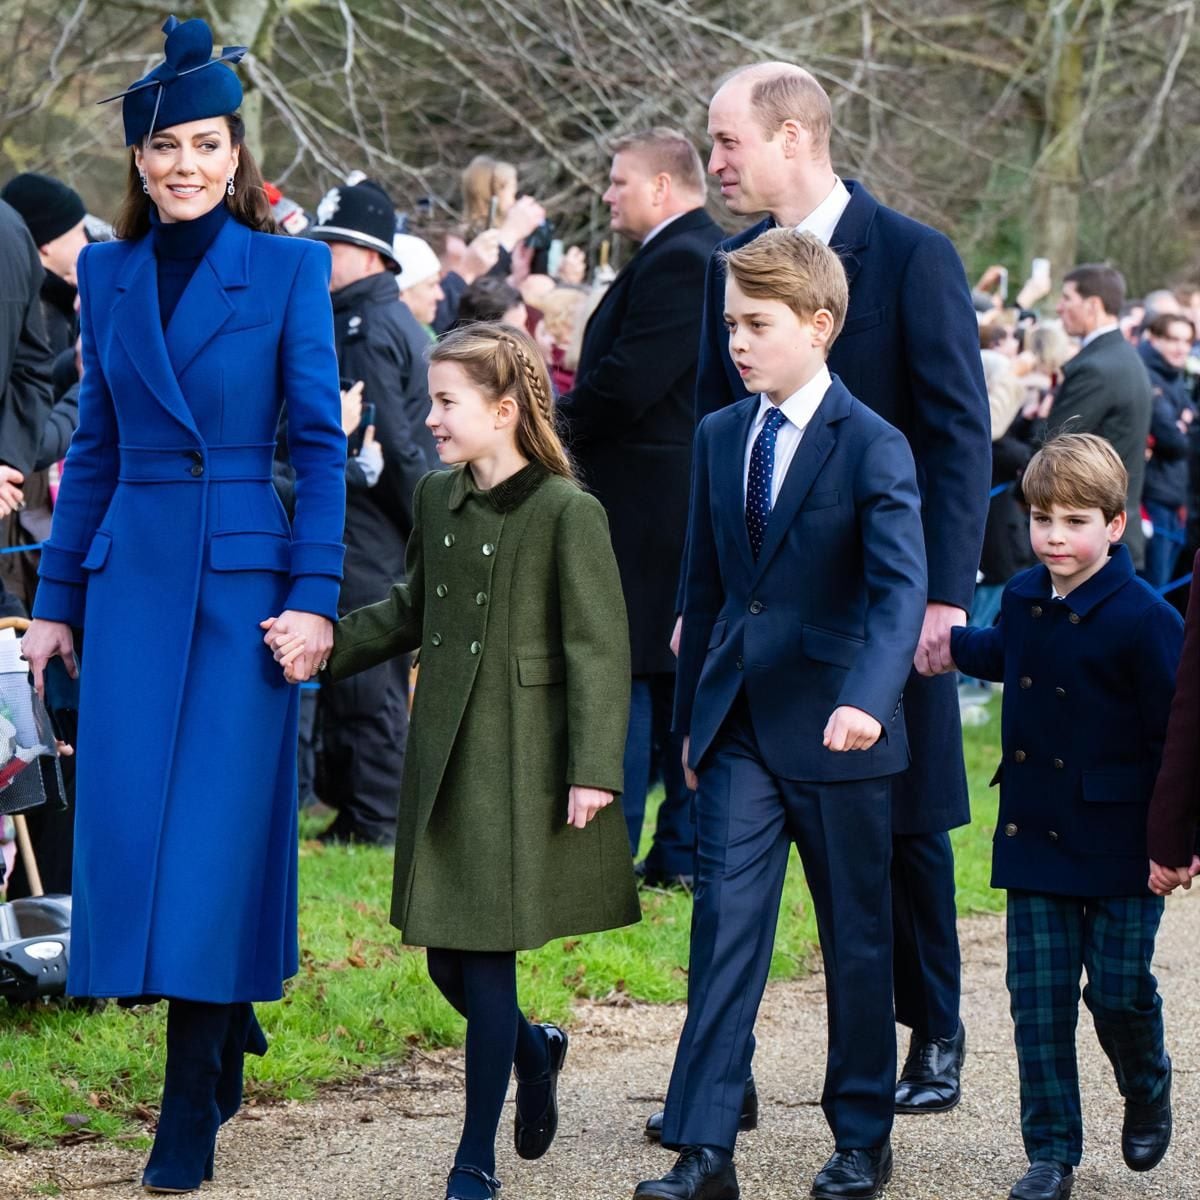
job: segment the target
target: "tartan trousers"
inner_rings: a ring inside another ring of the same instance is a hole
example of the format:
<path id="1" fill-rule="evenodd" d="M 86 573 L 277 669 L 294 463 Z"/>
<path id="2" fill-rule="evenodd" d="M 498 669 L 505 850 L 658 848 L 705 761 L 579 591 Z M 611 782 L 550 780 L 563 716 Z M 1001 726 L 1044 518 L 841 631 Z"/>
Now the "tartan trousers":
<path id="1" fill-rule="evenodd" d="M 1007 978 L 1019 1068 L 1022 1135 L 1029 1161 L 1052 1160 L 1075 1166 L 1082 1160 L 1083 1133 L 1076 1050 L 1076 1037 L 1081 971 L 1086 970 L 1088 981 L 1081 994 L 1093 1018 L 1100 1045 L 1111 1062 L 1121 1096 L 1140 1103 L 1155 1103 L 1166 1085 L 1169 1062 L 1165 1052 L 1161 1001 L 1150 965 L 1165 901 L 1156 896 L 1082 898 L 1009 890 L 1007 901 Z"/>

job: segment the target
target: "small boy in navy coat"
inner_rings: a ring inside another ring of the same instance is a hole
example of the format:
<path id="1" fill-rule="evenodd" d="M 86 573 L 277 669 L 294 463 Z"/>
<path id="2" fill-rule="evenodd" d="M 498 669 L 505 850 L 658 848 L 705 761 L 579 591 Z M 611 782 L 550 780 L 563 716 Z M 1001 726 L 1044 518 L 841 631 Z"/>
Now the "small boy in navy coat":
<path id="1" fill-rule="evenodd" d="M 956 628 L 951 635 L 954 664 L 969 675 L 1004 683 L 999 817 L 994 842 L 992 886 L 1007 889 L 1008 982 L 1019 1063 L 1022 1135 L 1031 1167 L 1010 1193 L 1012 1200 L 1058 1200 L 1069 1195 L 1082 1149 L 1082 1125 L 1075 1045 L 1081 970 L 1089 977 L 1082 994 L 1125 1101 L 1122 1148 L 1126 1164 L 1136 1172 L 1154 1168 L 1166 1152 L 1171 1133 L 1170 1062 L 1165 1051 L 1160 999 L 1150 966 L 1164 901 L 1147 889 L 1146 811 L 1158 772 L 1182 641 L 1182 622 L 1175 610 L 1135 574 L 1129 554 L 1120 541 L 1125 525 L 1126 471 L 1111 444 L 1092 434 L 1072 434 L 1053 439 L 1030 461 L 1022 481 L 1031 512 L 1031 542 L 1042 564 L 1017 575 L 1005 588 L 999 622 L 989 629 Z"/>
<path id="2" fill-rule="evenodd" d="M 725 314 L 733 360 L 754 395 L 705 417 L 696 435 L 674 727 L 685 736 L 685 767 L 696 793 L 698 864 L 691 936 L 688 1009 L 666 1103 L 662 1143 L 682 1152 L 666 1177 L 638 1184 L 637 1200 L 735 1200 L 739 1193 L 732 1157 L 750 1062 L 753 1025 L 767 977 L 790 846 L 797 844 L 811 891 L 825 963 L 830 1052 L 822 1102 L 837 1148 L 813 1184 L 813 1197 L 865 1198 L 877 1195 L 890 1177 L 896 1046 L 892 1000 L 891 839 L 890 784 L 909 762 L 901 697 L 926 610 L 926 569 L 915 467 L 906 439 L 830 376 L 824 359 L 844 320 L 849 289 L 839 257 L 813 236 L 781 227 L 728 254 Z"/>

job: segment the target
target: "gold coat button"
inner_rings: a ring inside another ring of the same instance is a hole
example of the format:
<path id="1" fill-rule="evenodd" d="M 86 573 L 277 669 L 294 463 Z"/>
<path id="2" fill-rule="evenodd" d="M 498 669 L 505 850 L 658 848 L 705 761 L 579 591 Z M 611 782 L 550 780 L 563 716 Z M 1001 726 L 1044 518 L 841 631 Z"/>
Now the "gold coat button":
<path id="1" fill-rule="evenodd" d="M 1019 681 L 1019 684 L 1022 689 L 1029 689 L 1032 685 L 1032 679 L 1028 676 L 1022 676 Z"/>
<path id="2" fill-rule="evenodd" d="M 1022 750 L 1017 750 L 1014 754 L 1014 758 L 1017 763 L 1023 763 L 1026 759 L 1026 753 Z"/>
<path id="3" fill-rule="evenodd" d="M 475 601 L 478 606 L 482 606 L 486 604 L 488 600 L 488 597 L 486 593 L 481 591 L 475 596 Z"/>
<path id="4" fill-rule="evenodd" d="M 1063 760 L 1057 758 L 1053 760 L 1053 767 L 1059 770 L 1063 769 L 1065 764 L 1064 764 Z"/>
<path id="5" fill-rule="evenodd" d="M 452 547 L 455 541 L 455 536 L 451 533 L 447 533 L 444 537 L 443 541 L 446 548 Z"/>
<path id="6" fill-rule="evenodd" d="M 442 645 L 442 635 L 436 632 L 431 635 L 430 641 L 434 647 Z"/>
<path id="7" fill-rule="evenodd" d="M 494 553 L 495 547 L 493 543 L 485 543 L 482 547 L 482 552 L 484 556 L 490 556 Z"/>
<path id="8" fill-rule="evenodd" d="M 1071 612 L 1068 619 L 1073 624 L 1080 624 L 1080 618 L 1077 613 Z"/>
<path id="9" fill-rule="evenodd" d="M 1007 837 L 1012 837 L 1016 836 L 1018 829 L 1017 825 L 1014 823 L 1007 823 L 1004 831 Z"/>
<path id="10" fill-rule="evenodd" d="M 470 646 L 470 651 L 472 655 L 478 655 L 481 650 L 481 644 L 477 641 L 473 641 Z"/>
<path id="11" fill-rule="evenodd" d="M 443 583 L 437 585 L 436 590 L 437 597 L 446 598 L 449 588 Z"/>
<path id="12" fill-rule="evenodd" d="M 1038 618 L 1042 615 L 1043 611 L 1042 607 L 1039 605 L 1032 605 L 1031 613 L 1034 618 Z"/>

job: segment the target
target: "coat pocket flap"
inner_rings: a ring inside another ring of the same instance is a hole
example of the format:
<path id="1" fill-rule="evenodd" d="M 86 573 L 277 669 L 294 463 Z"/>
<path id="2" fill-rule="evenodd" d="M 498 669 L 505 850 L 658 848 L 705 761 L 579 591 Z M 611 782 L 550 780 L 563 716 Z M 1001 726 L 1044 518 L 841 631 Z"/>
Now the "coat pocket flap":
<path id="1" fill-rule="evenodd" d="M 850 635 L 833 632 L 809 625 L 804 625 L 802 632 L 802 645 L 805 656 L 814 660 L 849 669 L 855 665 L 865 643 L 864 640 Z"/>
<path id="2" fill-rule="evenodd" d="M 1103 769 L 1086 770 L 1082 772 L 1083 799 L 1089 803 L 1146 803 L 1148 796 L 1141 768 L 1136 765 Z"/>
<path id="3" fill-rule="evenodd" d="M 840 495 L 838 490 L 828 490 L 820 492 L 811 493 L 802 505 L 799 511 L 804 513 L 836 506 L 839 502 Z"/>
<path id="4" fill-rule="evenodd" d="M 291 547 L 290 539 L 283 535 L 269 532 L 233 531 L 213 534 L 210 546 L 210 566 L 215 571 L 262 570 L 284 572 L 290 571 Z"/>
<path id="5" fill-rule="evenodd" d="M 84 570 L 98 570 L 104 565 L 109 555 L 112 541 L 111 535 L 106 532 L 98 531 L 94 536 L 86 555 L 82 561 L 81 566 Z"/>
<path id="6" fill-rule="evenodd" d="M 874 327 L 881 322 L 886 311 L 886 307 L 879 307 L 846 320 L 838 337 L 852 336 Z"/>
<path id="7" fill-rule="evenodd" d="M 519 683 L 523 686 L 536 686 L 560 683 L 565 680 L 565 660 L 562 655 L 545 657 L 524 657 L 517 660 Z"/>
<path id="8" fill-rule="evenodd" d="M 707 646 L 710 650 L 715 648 L 723 642 L 727 626 L 727 619 L 720 619 L 713 626 Z"/>

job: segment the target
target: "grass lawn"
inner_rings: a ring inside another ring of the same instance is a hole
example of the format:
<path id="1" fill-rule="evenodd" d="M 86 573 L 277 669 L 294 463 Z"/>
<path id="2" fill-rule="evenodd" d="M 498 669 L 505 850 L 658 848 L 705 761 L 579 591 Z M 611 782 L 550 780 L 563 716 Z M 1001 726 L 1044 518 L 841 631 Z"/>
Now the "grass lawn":
<path id="1" fill-rule="evenodd" d="M 406 1055 L 411 1047 L 460 1043 L 465 1026 L 426 979 L 423 951 L 405 949 L 387 922 L 392 855 L 380 850 L 353 848 L 326 849 L 311 841 L 301 847 L 300 901 L 301 971 L 281 1003 L 261 1006 L 259 1015 L 273 1045 L 269 1056 L 247 1060 L 250 1096 L 305 1098 L 324 1082 Z M 158 1102 L 163 1066 L 165 1005 L 127 1012 L 111 1005 L 98 1013 L 60 1003 L 12 1009 L 0 1002 L 0 1146 L 15 1149 L 52 1140 L 103 1137 L 142 1140 Z M 643 922 L 631 928 L 559 942 L 520 957 L 520 985 L 523 1007 L 540 1019 L 567 1019 L 574 998 L 624 997 L 654 1003 L 685 999 L 690 898 L 676 893 L 643 892 Z M 974 821 L 954 833 L 961 914 L 1000 908 L 1003 894 L 989 890 L 990 846 L 996 815 L 996 792 L 986 787 L 999 756 L 998 703 L 991 722 L 964 732 Z M 790 979 L 806 971 L 816 940 L 811 905 L 794 855 L 782 903 L 771 978 Z"/>

